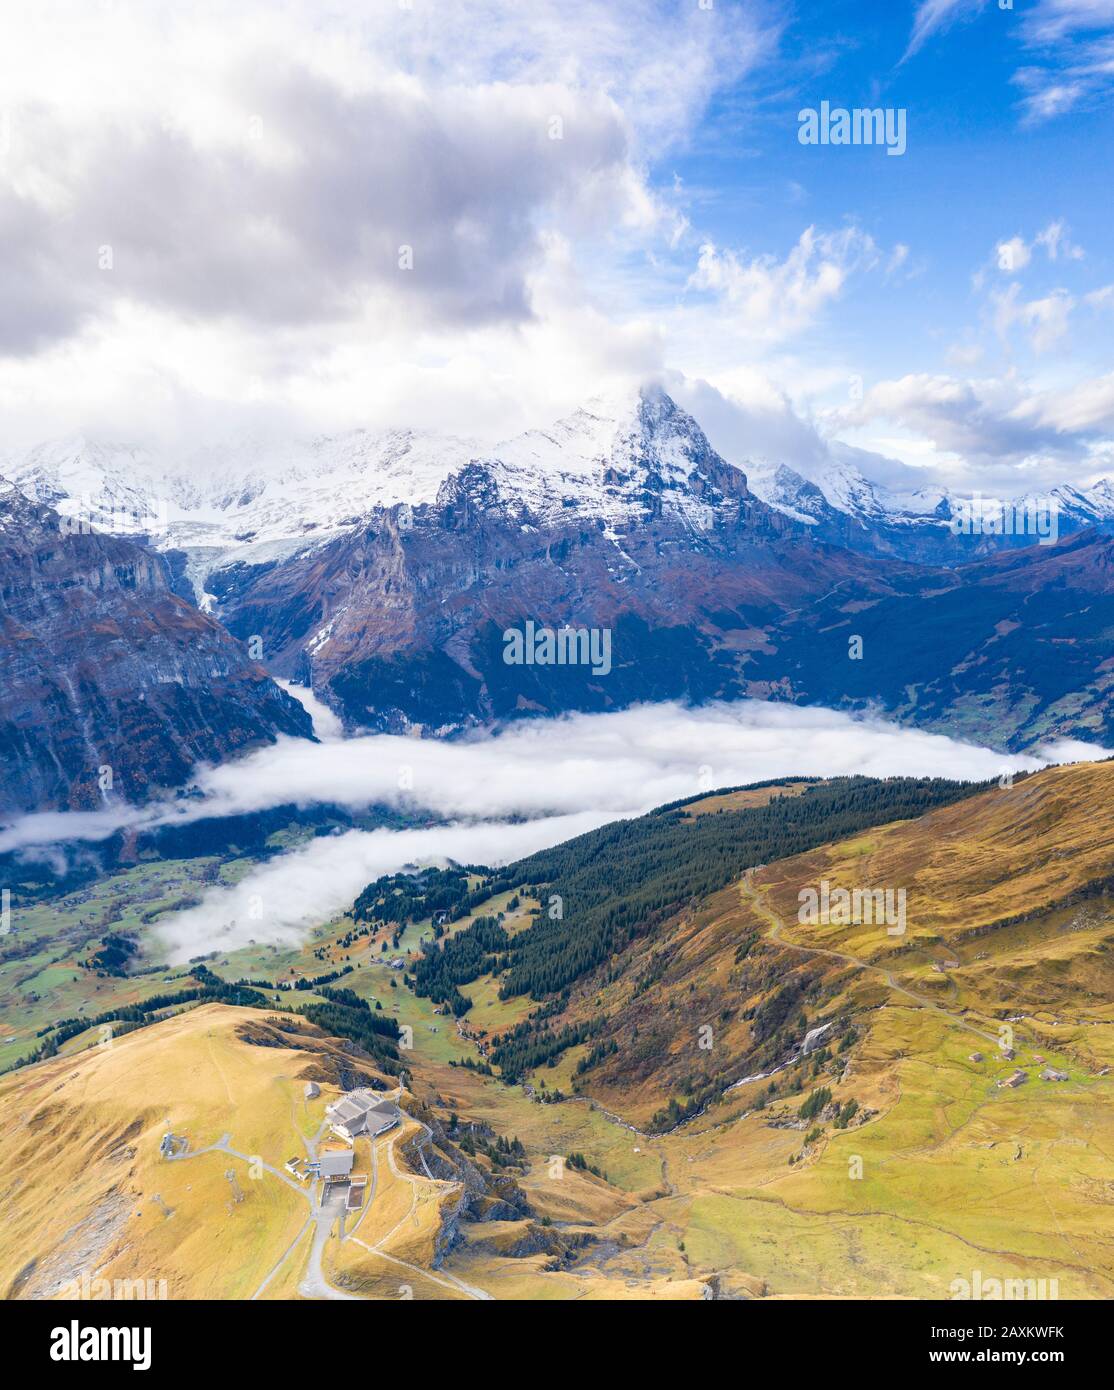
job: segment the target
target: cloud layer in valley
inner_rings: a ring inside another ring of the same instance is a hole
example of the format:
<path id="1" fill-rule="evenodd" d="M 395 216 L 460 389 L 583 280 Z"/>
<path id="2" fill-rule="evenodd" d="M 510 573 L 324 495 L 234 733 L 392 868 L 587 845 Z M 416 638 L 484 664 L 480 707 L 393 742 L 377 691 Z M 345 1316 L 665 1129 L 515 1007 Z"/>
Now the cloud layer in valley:
<path id="1" fill-rule="evenodd" d="M 301 943 L 308 929 L 346 910 L 369 881 L 409 865 L 451 860 L 465 864 L 507 863 L 597 827 L 611 817 L 597 813 L 584 813 L 516 824 L 498 822 L 398 831 L 353 831 L 314 840 L 252 871 L 234 886 L 208 890 L 199 906 L 162 918 L 156 926 L 157 947 L 173 965 L 212 951 L 232 951 L 251 944 L 293 947 Z"/>
<path id="2" fill-rule="evenodd" d="M 877 717 L 856 717 L 828 710 L 746 701 L 691 710 L 672 703 L 513 725 L 504 731 L 454 743 L 381 735 L 313 744 L 292 739 L 199 775 L 196 798 L 160 807 L 26 817 L 0 833 L 0 851 L 42 852 L 47 846 L 105 837 L 124 824 L 150 826 L 261 811 L 275 806 L 333 804 L 356 811 L 377 803 L 435 818 L 444 823 L 430 829 L 357 831 L 317 839 L 248 873 L 235 887 L 210 888 L 200 906 L 162 921 L 159 930 L 175 959 L 254 941 L 288 944 L 344 910 L 369 879 L 422 858 L 447 856 L 463 862 L 502 863 L 596 826 L 707 790 L 788 775 L 933 775 L 979 781 L 1060 761 L 1103 756 L 1105 750 L 1079 743 L 1062 743 L 1033 755 L 1007 756 L 939 735 L 904 729 Z"/>

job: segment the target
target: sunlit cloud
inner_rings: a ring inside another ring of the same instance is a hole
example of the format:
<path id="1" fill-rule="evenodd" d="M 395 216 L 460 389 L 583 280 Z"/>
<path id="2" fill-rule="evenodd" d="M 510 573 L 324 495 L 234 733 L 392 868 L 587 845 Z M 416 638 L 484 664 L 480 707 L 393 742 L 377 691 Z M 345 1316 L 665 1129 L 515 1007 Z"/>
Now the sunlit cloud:
<path id="1" fill-rule="evenodd" d="M 303 697 L 318 719 L 319 744 L 286 739 L 241 760 L 199 772 L 192 797 L 151 807 L 27 816 L 0 831 L 0 850 L 48 861 L 128 827 L 147 829 L 287 807 L 337 806 L 355 812 L 379 805 L 437 821 L 435 826 L 403 830 L 352 830 L 316 839 L 249 871 L 235 886 L 211 886 L 198 907 L 160 920 L 159 935 L 173 959 L 254 943 L 289 945 L 301 940 L 310 927 L 344 913 L 367 880 L 424 860 L 502 864 L 605 823 L 709 790 L 782 776 L 929 775 L 975 780 L 1105 755 L 1097 746 L 1067 741 L 1029 755 L 1005 755 L 940 735 L 900 727 L 878 716 L 749 701 L 691 709 L 672 702 L 622 711 L 522 723 L 453 743 L 386 735 L 339 739 L 319 701 Z"/>

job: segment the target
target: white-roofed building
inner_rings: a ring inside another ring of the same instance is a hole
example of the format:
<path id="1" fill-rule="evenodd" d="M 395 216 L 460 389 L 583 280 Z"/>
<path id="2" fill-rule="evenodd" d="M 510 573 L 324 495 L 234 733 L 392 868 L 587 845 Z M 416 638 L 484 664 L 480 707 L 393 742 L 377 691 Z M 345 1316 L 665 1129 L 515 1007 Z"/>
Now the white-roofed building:
<path id="1" fill-rule="evenodd" d="M 373 1138 L 400 1123 L 400 1112 L 394 1103 L 383 1099 L 370 1089 L 362 1088 L 348 1093 L 338 1101 L 326 1107 L 333 1133 L 350 1142 L 360 1135 Z"/>

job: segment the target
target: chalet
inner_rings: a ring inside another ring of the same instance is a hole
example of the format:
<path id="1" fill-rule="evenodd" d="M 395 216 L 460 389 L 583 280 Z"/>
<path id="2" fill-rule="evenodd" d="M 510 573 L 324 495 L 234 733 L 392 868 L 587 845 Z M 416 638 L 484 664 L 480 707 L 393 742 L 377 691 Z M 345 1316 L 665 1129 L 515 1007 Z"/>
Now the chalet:
<path id="1" fill-rule="evenodd" d="M 375 1092 L 364 1087 L 348 1093 L 338 1101 L 326 1107 L 332 1132 L 341 1138 L 350 1141 L 359 1136 L 373 1138 L 391 1129 L 400 1122 L 400 1113 L 397 1106 L 392 1102 L 381 1099 Z"/>
<path id="2" fill-rule="evenodd" d="M 354 1151 L 347 1147 L 338 1146 L 334 1147 L 323 1147 L 318 1156 L 318 1163 L 321 1176 L 327 1185 L 336 1182 L 347 1182 L 350 1177 L 354 1159 Z"/>
<path id="3" fill-rule="evenodd" d="M 1003 1079 L 998 1082 L 999 1088 L 1016 1088 L 1026 1082 L 1028 1078 L 1025 1070 L 1017 1069 L 1010 1076 Z"/>
<path id="4" fill-rule="evenodd" d="M 163 1158 L 173 1159 L 184 1155 L 188 1149 L 188 1140 L 182 1136 L 177 1136 L 168 1132 L 162 1138 L 160 1145 L 160 1153 Z"/>
<path id="5" fill-rule="evenodd" d="M 1047 1065 L 1040 1073 L 1040 1078 L 1047 1082 L 1054 1082 L 1067 1081 L 1069 1078 L 1066 1072 Z"/>

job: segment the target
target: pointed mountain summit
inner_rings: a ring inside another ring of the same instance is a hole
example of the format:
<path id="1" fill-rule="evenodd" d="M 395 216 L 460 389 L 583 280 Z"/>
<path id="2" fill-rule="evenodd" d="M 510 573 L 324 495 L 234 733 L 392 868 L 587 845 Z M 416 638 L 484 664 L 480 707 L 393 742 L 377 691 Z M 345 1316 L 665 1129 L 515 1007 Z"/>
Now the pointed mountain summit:
<path id="1" fill-rule="evenodd" d="M 601 518 L 609 528 L 622 528 L 634 521 L 670 512 L 692 529 L 706 531 L 713 525 L 719 507 L 748 495 L 743 471 L 729 465 L 715 452 L 698 423 L 656 384 L 599 397 L 544 429 L 534 429 L 496 445 L 475 463 L 486 470 L 492 484 L 508 507 L 518 507 L 536 524 L 550 524 L 562 515 Z"/>
<path id="2" fill-rule="evenodd" d="M 350 727 L 452 734 L 471 725 L 526 715 L 623 708 L 639 701 L 769 698 L 861 706 L 872 701 L 906 721 L 944 730 L 958 714 L 971 738 L 1017 747 L 1062 734 L 1104 737 L 1114 697 L 1104 673 L 1096 599 L 1109 579 L 1100 544 L 1072 562 L 1069 541 L 1114 531 L 1114 500 L 1109 483 L 1056 491 L 1057 534 L 1037 536 L 994 525 L 963 534 L 953 524 L 968 502 L 940 488 L 920 488 L 912 470 L 898 491 L 866 477 L 870 456 L 836 443 L 806 474 L 782 461 L 723 458 L 694 417 L 654 383 L 593 399 L 550 424 L 491 446 L 410 431 L 354 431 L 307 441 L 242 440 L 168 473 L 165 531 L 146 539 L 165 558 L 177 592 L 194 597 L 240 639 L 261 636 L 270 672 L 309 685 Z M 20 480 L 50 497 L 103 476 L 105 492 L 148 489 L 148 456 L 81 441 L 25 459 Z M 566 627 L 610 636 L 613 656 L 608 672 L 505 660 L 504 633 Z M 1008 646 L 1018 673 L 1048 660 L 1055 640 L 1060 675 L 1007 680 L 999 659 Z M 848 642 L 862 638 L 873 658 L 848 668 Z M 879 662 L 880 652 L 903 653 L 902 661 Z"/>
<path id="3" fill-rule="evenodd" d="M 951 523 L 968 499 L 940 487 L 920 486 L 912 469 L 905 487 L 887 486 L 866 476 L 870 456 L 833 440 L 826 462 L 764 457 L 722 457 L 697 423 L 657 382 L 599 395 L 553 423 L 493 444 L 413 429 L 351 430 L 307 439 L 246 433 L 173 456 L 155 449 L 73 435 L 6 458 L 0 467 L 27 496 L 104 530 L 143 539 L 160 551 L 180 553 L 173 566 L 178 590 L 211 607 L 222 584 L 209 585 L 207 575 L 223 568 L 268 567 L 317 551 L 385 509 L 440 504 L 474 513 L 473 503 L 515 512 L 523 525 L 548 526 L 575 515 L 600 519 L 618 535 L 635 519 L 669 512 L 692 531 L 708 531 L 723 508 L 746 494 L 812 531 L 816 539 L 866 554 L 950 567 L 1033 543 L 1033 537 L 987 528 L 981 535 L 956 537 Z M 1085 489 L 1064 485 L 1030 504 L 1055 502 L 1060 536 L 1091 526 L 1114 531 L 1114 483 L 1105 479 Z"/>

